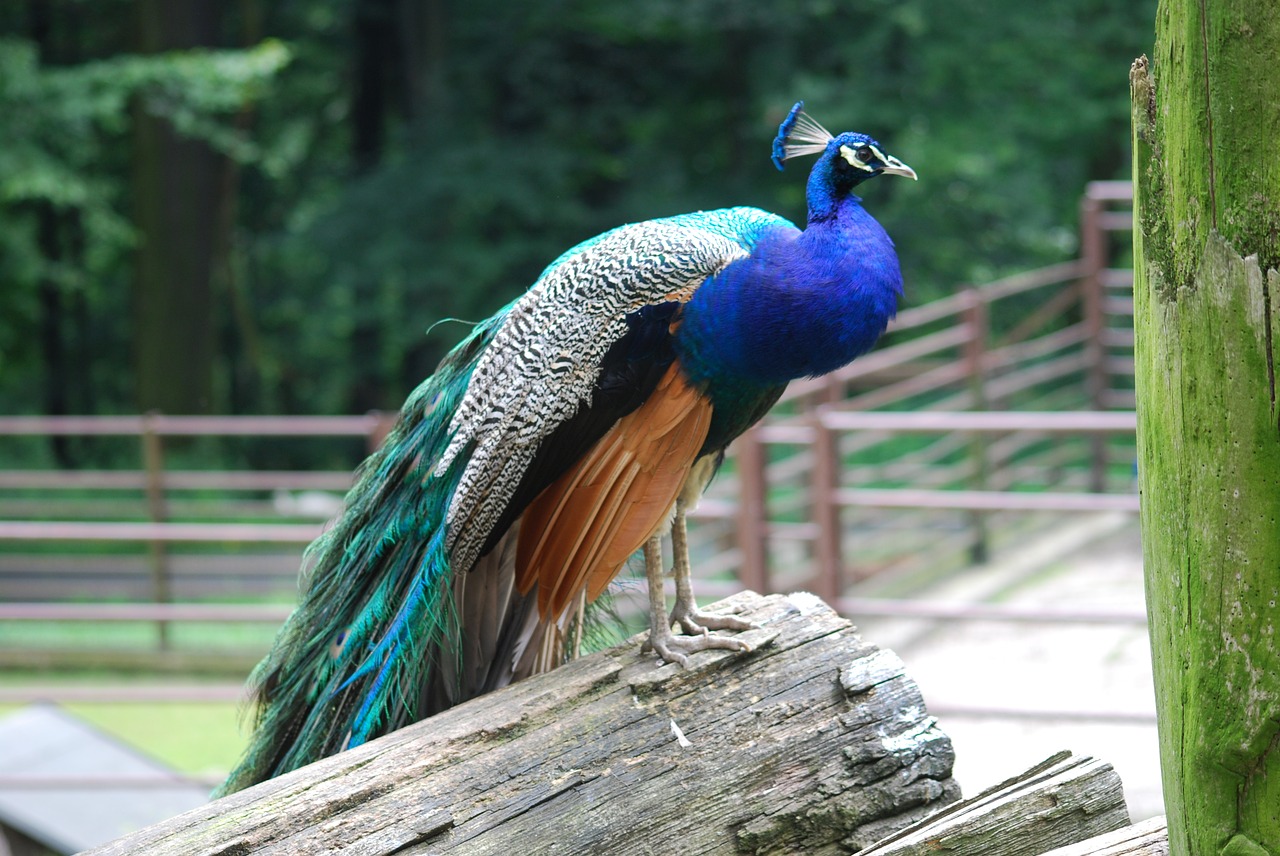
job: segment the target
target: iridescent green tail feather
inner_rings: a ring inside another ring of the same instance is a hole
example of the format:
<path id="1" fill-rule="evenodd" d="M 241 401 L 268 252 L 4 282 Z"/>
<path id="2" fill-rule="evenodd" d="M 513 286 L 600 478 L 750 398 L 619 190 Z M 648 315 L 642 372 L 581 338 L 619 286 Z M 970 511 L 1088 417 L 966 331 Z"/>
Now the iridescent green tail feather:
<path id="1" fill-rule="evenodd" d="M 299 604 L 250 678 L 257 725 L 242 761 L 218 791 L 227 794 L 363 742 L 426 716 L 424 690 L 441 680 L 440 658 L 456 656 L 458 627 L 451 593 L 453 573 L 445 546 L 445 515 L 467 458 L 460 456 L 442 473 L 435 475 L 436 463 L 449 441 L 449 425 L 478 359 L 505 315 L 505 310 L 481 324 L 443 360 L 436 373 L 409 396 L 398 421 L 381 448 L 365 462 L 347 499 L 344 514 L 307 550 Z"/>

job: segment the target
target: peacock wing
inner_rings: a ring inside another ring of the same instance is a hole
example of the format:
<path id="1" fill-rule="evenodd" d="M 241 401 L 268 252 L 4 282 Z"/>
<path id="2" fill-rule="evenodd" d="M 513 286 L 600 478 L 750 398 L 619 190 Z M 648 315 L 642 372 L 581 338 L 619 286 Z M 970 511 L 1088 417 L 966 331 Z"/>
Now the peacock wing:
<path id="1" fill-rule="evenodd" d="M 461 473 L 447 512 L 447 546 L 455 572 L 466 572 L 540 493 L 580 459 L 623 417 L 646 401 L 674 361 L 669 332 L 682 303 L 708 278 L 748 252 L 741 243 L 715 231 L 670 220 L 633 224 L 604 234 L 549 268 L 529 292 L 512 306 L 503 324 L 480 359 L 450 425 L 451 440 L 435 467 L 436 476 L 461 466 Z"/>
<path id="2" fill-rule="evenodd" d="M 585 587 L 589 600 L 599 596 L 628 557 L 664 524 L 705 439 L 712 415 L 709 402 L 688 385 L 677 364 L 672 364 L 644 404 L 619 420 L 581 459 L 536 498 L 523 515 L 516 561 L 516 584 L 523 593 L 538 585 L 538 609 L 544 617 L 559 617 Z"/>

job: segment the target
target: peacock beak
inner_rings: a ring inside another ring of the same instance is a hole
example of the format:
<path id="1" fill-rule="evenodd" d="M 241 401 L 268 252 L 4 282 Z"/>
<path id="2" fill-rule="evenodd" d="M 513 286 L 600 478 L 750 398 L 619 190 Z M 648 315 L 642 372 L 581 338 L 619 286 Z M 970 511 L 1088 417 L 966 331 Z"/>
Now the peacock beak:
<path id="1" fill-rule="evenodd" d="M 892 156 L 887 156 L 884 160 L 886 165 L 881 171 L 882 174 L 889 174 L 905 176 L 918 181 L 918 176 L 913 169 Z"/>

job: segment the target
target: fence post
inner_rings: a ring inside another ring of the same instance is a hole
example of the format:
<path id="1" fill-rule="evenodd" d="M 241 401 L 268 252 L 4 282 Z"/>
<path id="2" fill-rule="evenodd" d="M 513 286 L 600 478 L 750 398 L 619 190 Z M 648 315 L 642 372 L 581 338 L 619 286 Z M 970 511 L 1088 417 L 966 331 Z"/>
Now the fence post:
<path id="1" fill-rule="evenodd" d="M 837 372 L 832 372 L 825 376 L 823 386 L 821 397 L 821 403 L 828 404 L 834 404 L 844 399 L 845 395 L 845 389 L 844 382 L 840 379 L 838 370 Z"/>
<path id="2" fill-rule="evenodd" d="M 990 326 L 988 304 L 980 290 L 969 285 L 963 292 L 966 296 L 962 317 L 969 330 L 969 337 L 965 340 L 964 357 L 972 399 L 971 409 L 975 411 L 987 410 L 990 406 L 986 386 L 986 357 Z M 988 438 L 984 432 L 972 432 L 969 441 L 971 464 L 969 487 L 973 490 L 988 490 L 989 474 Z M 976 564 L 985 563 L 989 557 L 989 536 L 986 513 L 974 510 L 967 513 L 973 536 L 970 548 L 970 560 Z"/>
<path id="3" fill-rule="evenodd" d="M 1106 363 L 1106 351 L 1103 340 L 1105 326 L 1104 289 L 1104 273 L 1107 262 L 1105 236 L 1102 226 L 1103 201 L 1086 193 L 1081 202 L 1081 256 L 1084 268 L 1081 298 L 1087 333 L 1085 344 L 1086 372 L 1086 390 L 1092 409 L 1103 410 L 1109 381 Z M 1103 492 L 1106 487 L 1106 439 L 1099 433 L 1090 437 L 1091 454 L 1090 491 Z"/>
<path id="4" fill-rule="evenodd" d="M 156 429 L 157 412 L 151 411 L 143 415 L 141 436 L 147 500 L 148 516 L 152 523 L 163 523 L 167 517 L 164 477 L 164 454 L 162 437 Z M 166 544 L 158 540 L 150 540 L 149 550 L 152 584 L 152 601 L 159 604 L 171 602 L 172 597 Z M 169 622 L 157 619 L 156 624 L 158 647 L 163 650 L 170 648 Z"/>
<path id="5" fill-rule="evenodd" d="M 367 451 L 370 455 L 379 449 L 393 428 L 399 416 L 399 412 L 395 411 L 376 410 L 368 412 L 368 416 L 373 417 L 373 424 L 367 438 Z"/>
<path id="6" fill-rule="evenodd" d="M 823 417 L 828 407 L 820 405 L 813 412 L 810 423 L 814 432 L 813 451 L 813 468 L 811 476 L 811 500 L 813 520 L 817 528 L 815 538 L 815 556 L 818 571 L 813 592 L 829 603 L 834 603 L 843 591 L 844 573 L 840 511 L 835 495 L 840 482 L 841 465 L 836 432 L 826 426 Z"/>
<path id="7" fill-rule="evenodd" d="M 766 455 L 757 428 L 752 428 L 740 436 L 733 445 L 739 483 L 739 494 L 736 525 L 738 546 L 740 555 L 739 581 L 745 588 L 763 594 L 770 592 L 767 531 L 768 520 L 767 501 Z"/>

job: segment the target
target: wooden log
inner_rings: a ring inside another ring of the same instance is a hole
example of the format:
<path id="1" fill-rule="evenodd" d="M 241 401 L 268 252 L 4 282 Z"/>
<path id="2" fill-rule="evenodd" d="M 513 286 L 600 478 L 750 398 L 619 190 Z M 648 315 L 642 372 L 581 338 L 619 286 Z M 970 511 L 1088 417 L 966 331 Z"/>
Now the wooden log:
<path id="1" fill-rule="evenodd" d="M 366 744 L 115 841 L 92 853 L 191 856 L 344 852 L 365 854 L 658 853 L 835 853 L 852 851 L 959 798 L 951 773 L 954 753 L 895 654 L 865 643 L 845 621 L 812 595 L 768 596 L 743 593 L 711 608 L 738 610 L 760 627 L 741 635 L 755 650 L 748 654 L 701 652 L 683 669 L 641 653 L 639 638 L 480 698 Z"/>
<path id="2" fill-rule="evenodd" d="M 1109 763 L 1063 751 L 1019 775 L 1006 780 L 973 797 L 957 803 L 860 851 L 858 856 L 931 856 L 939 852 L 977 856 L 1033 856 L 1128 826 L 1129 819 L 1120 778 Z"/>
<path id="3" fill-rule="evenodd" d="M 1165 816 L 1157 816 L 1128 827 L 1072 845 L 1058 848 L 1048 852 L 1043 856 L 1169 856 L 1168 833 Z"/>

